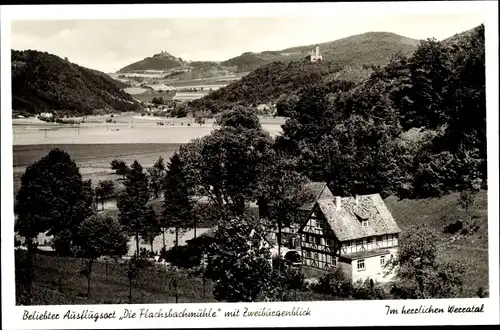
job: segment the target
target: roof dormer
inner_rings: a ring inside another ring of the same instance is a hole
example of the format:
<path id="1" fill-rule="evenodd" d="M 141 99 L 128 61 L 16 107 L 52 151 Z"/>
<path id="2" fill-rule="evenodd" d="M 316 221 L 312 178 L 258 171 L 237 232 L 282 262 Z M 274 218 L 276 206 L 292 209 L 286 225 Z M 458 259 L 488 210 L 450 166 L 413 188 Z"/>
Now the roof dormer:
<path id="1" fill-rule="evenodd" d="M 365 227 L 368 226 L 369 221 L 369 217 L 370 218 L 368 214 L 359 209 L 354 209 L 353 212 L 357 219 L 360 221 L 361 225 Z"/>

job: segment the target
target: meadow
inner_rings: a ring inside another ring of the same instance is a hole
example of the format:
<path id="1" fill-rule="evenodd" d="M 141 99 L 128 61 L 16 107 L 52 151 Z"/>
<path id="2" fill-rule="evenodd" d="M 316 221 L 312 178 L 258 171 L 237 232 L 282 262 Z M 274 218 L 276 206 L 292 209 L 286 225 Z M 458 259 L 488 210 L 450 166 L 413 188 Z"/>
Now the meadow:
<path id="1" fill-rule="evenodd" d="M 20 184 L 20 179 L 27 166 L 37 161 L 51 150 L 55 148 L 60 148 L 68 152 L 79 167 L 84 179 L 91 179 L 95 184 L 100 180 L 113 180 L 117 178 L 110 169 L 110 162 L 115 159 L 121 159 L 129 163 L 137 160 L 145 167 L 151 167 L 160 156 L 167 160 L 183 144 L 187 143 L 194 138 L 199 138 L 209 134 L 216 128 L 213 119 L 207 119 L 204 125 L 195 124 L 193 118 L 172 118 L 145 116 L 139 116 L 135 114 L 111 115 L 72 118 L 76 120 L 85 120 L 80 126 L 48 123 L 33 119 L 13 119 L 13 161 L 14 191 L 18 191 Z M 284 122 L 284 118 L 260 117 L 262 127 L 273 136 L 280 134 L 281 126 Z M 105 123 L 111 118 L 116 123 Z M 162 126 L 156 124 L 163 121 Z"/>
<path id="2" fill-rule="evenodd" d="M 84 118 L 85 122 L 79 125 L 53 124 L 40 121 L 20 119 L 13 119 L 13 145 L 60 144 L 104 144 L 161 143 L 188 143 L 191 139 L 205 136 L 215 129 L 214 119 L 207 119 L 204 125 L 195 124 L 192 117 L 180 118 L 174 118 L 143 116 L 128 114 L 113 116 L 95 116 Z M 284 118 L 261 117 L 262 128 L 274 136 L 281 134 L 281 126 L 284 122 Z M 106 119 L 112 119 L 114 123 L 105 123 Z M 163 122 L 164 126 L 159 126 L 156 122 Z M 71 118 L 79 121 L 82 118 Z"/>
<path id="3" fill-rule="evenodd" d="M 440 239 L 438 257 L 442 260 L 455 260 L 465 265 L 467 270 L 465 274 L 463 291 L 460 297 L 474 297 L 479 287 L 489 288 L 488 220 L 488 193 L 485 189 L 478 193 L 475 201 L 469 210 L 469 214 L 475 219 L 478 230 L 473 234 L 466 237 L 445 232 L 445 228 L 449 225 L 455 223 L 457 219 L 465 217 L 465 211 L 457 206 L 457 193 L 450 194 L 439 198 L 431 198 L 416 200 L 399 200 L 393 196 L 386 198 L 385 202 L 404 233 L 411 225 L 419 225 L 433 229 Z"/>
<path id="4" fill-rule="evenodd" d="M 35 261 L 36 275 L 33 285 L 33 305 L 55 305 L 116 304 L 129 303 L 129 281 L 126 275 L 127 265 L 121 265 L 111 262 L 98 261 L 94 263 L 91 280 L 91 296 L 87 297 L 87 278 L 80 274 L 83 267 L 83 260 L 78 258 L 58 257 L 47 255 L 38 255 Z M 139 270 L 137 279 L 132 282 L 132 303 L 136 304 L 217 302 L 213 296 L 213 281 L 193 275 L 183 269 L 170 270 L 152 267 Z M 310 301 L 333 300 L 332 296 L 324 294 L 318 294 L 306 289 L 296 292 L 292 296 L 294 301 Z M 174 278 L 177 283 L 177 289 L 174 284 Z"/>
<path id="5" fill-rule="evenodd" d="M 107 263 L 100 261 L 94 262 L 91 280 L 91 297 L 87 297 L 87 278 L 79 273 L 83 268 L 83 260 L 78 258 L 57 257 L 48 255 L 38 255 L 35 261 L 36 275 L 34 282 L 34 298 L 33 305 L 40 305 L 89 304 L 117 304 L 129 302 L 129 280 L 126 274 L 128 267 L 126 263 L 122 265 L 112 262 Z M 197 276 L 193 276 L 182 270 L 170 271 L 152 267 L 139 270 L 137 279 L 132 281 L 132 303 L 176 303 L 176 290 L 171 279 L 175 278 L 177 282 L 177 303 L 215 302 L 212 293 L 213 283 L 207 279 L 203 284 L 203 279 Z"/>

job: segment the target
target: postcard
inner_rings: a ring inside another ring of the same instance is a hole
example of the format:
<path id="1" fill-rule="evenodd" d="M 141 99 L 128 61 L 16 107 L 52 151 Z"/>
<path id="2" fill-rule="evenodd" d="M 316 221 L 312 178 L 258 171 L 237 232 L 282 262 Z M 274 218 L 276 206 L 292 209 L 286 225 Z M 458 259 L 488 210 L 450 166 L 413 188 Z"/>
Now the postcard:
<path id="1" fill-rule="evenodd" d="M 2 195 L 2 295 L 3 327 L 11 329 L 279 327 L 499 324 L 498 148 L 498 3 L 489 1 L 436 2 L 196 4 L 1 6 Z"/>

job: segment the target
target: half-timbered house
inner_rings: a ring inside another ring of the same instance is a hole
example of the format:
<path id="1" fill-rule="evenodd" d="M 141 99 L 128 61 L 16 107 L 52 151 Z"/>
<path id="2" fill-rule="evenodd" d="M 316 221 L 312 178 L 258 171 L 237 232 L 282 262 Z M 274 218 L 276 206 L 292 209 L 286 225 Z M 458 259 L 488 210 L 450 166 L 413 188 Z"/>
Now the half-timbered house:
<path id="1" fill-rule="evenodd" d="M 301 244 L 299 230 L 302 225 L 307 221 L 317 201 L 332 199 L 334 196 L 327 186 L 325 182 L 311 182 L 306 185 L 306 188 L 310 190 L 314 198 L 311 202 L 303 205 L 298 210 L 297 219 L 294 219 L 291 226 L 284 226 L 281 231 L 281 241 L 283 246 L 290 249 L 301 250 Z M 278 231 L 275 227 L 275 231 L 271 233 L 271 239 L 276 242 Z"/>
<path id="2" fill-rule="evenodd" d="M 301 249 L 303 264 L 312 267 L 327 270 L 338 267 L 342 270 L 354 281 L 370 278 L 380 282 L 389 281 L 394 274 L 387 271 L 384 266 L 391 256 L 397 253 L 398 241 L 400 230 L 390 212 L 379 194 L 351 197 L 334 196 L 317 199 L 307 219 L 299 230 L 301 237 Z"/>

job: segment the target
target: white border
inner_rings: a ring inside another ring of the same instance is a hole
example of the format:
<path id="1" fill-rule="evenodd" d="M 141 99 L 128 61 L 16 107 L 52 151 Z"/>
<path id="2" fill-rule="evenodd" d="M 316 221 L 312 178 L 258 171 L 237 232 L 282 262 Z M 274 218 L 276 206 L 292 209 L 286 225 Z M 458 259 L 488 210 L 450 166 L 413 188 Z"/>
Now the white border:
<path id="1" fill-rule="evenodd" d="M 494 1 L 442 1 L 436 2 L 361 3 L 229 4 L 139 5 L 1 6 L 1 103 L 2 107 L 1 130 L 2 160 L 1 164 L 2 182 L 1 192 L 2 200 L 2 289 L 2 314 L 3 328 L 11 329 L 104 328 L 129 328 L 242 327 L 275 326 L 279 327 L 409 325 L 450 325 L 499 324 L 499 293 L 498 150 L 498 3 Z M 11 83 L 10 50 L 11 20 L 58 19 L 104 19 L 165 18 L 165 12 L 170 17 L 200 18 L 205 17 L 263 17 L 347 15 L 371 15 L 375 13 L 394 14 L 461 14 L 473 12 L 482 14 L 485 20 L 486 48 L 488 167 L 489 274 L 489 285 L 490 299 L 458 299 L 403 301 L 365 301 L 232 304 L 107 305 L 69 306 L 43 306 L 33 307 L 15 306 L 13 240 L 13 220 L 12 123 L 10 114 L 11 104 Z M 43 312 L 45 310 L 64 313 L 69 310 L 117 311 L 118 315 L 126 308 L 138 310 L 145 307 L 154 310 L 172 308 L 179 311 L 186 307 L 192 310 L 203 308 L 226 311 L 246 307 L 257 309 L 261 307 L 276 309 L 289 307 L 311 307 L 312 317 L 281 317 L 228 318 L 220 317 L 212 319 L 134 319 L 126 321 L 22 321 L 23 310 Z M 449 314 L 385 315 L 385 306 L 390 304 L 392 308 L 430 306 L 446 308 L 450 304 L 469 306 L 485 304 L 484 313 L 472 314 Z"/>

